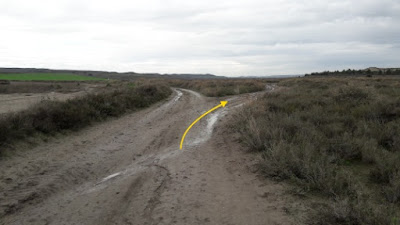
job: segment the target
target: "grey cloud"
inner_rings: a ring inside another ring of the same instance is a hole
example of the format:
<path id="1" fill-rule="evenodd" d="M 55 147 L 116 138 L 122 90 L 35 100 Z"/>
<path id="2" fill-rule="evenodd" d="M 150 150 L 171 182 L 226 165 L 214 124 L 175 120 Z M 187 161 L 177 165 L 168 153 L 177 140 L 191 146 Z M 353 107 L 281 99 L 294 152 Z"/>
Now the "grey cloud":
<path id="1" fill-rule="evenodd" d="M 224 75 L 254 75 L 300 73 L 326 69 L 371 66 L 399 66 L 400 25 L 400 2 L 393 0 L 334 0 L 329 2 L 320 0 L 298 1 L 290 0 L 268 1 L 264 0 L 198 1 L 167 0 L 127 1 L 123 0 L 105 1 L 86 1 L 70 0 L 48 1 L 41 3 L 24 0 L 14 0 L 0 2 L 0 28 L 10 36 L 0 36 L 0 61 L 8 63 L 2 66 L 37 65 L 52 67 L 68 65 L 81 68 L 100 64 L 108 70 L 127 70 L 149 72 L 201 72 L 220 73 Z M 41 57 L 34 53 L 38 49 L 42 49 Z"/>

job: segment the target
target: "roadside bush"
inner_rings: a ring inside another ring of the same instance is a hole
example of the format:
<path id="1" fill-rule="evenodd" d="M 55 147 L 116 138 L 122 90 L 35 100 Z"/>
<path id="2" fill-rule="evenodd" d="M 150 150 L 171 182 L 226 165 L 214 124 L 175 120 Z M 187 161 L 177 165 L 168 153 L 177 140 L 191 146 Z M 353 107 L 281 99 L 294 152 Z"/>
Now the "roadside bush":
<path id="1" fill-rule="evenodd" d="M 282 80 L 278 85 L 285 89 L 274 93 L 270 93 L 257 100 L 235 116 L 235 128 L 240 134 L 240 141 L 251 151 L 261 152 L 262 160 L 260 164 L 264 175 L 280 180 L 288 180 L 300 187 L 308 193 L 322 193 L 331 203 L 335 203 L 335 207 L 329 207 L 313 224 L 399 224 L 400 200 L 400 137 L 400 102 L 395 90 L 400 84 L 400 79 L 379 80 L 372 78 L 310 78 Z"/>
<path id="2" fill-rule="evenodd" d="M 27 110 L 21 112 L 4 115 L 0 118 L 0 150 L 6 146 L 18 140 L 23 139 L 36 133 L 50 134 L 66 130 L 76 130 L 89 125 L 94 122 L 103 120 L 109 117 L 115 117 L 123 114 L 127 112 L 136 110 L 148 106 L 169 96 L 172 92 L 169 87 L 161 85 L 144 84 L 135 87 L 131 87 L 122 85 L 118 89 L 110 90 L 95 94 L 90 94 L 63 102 L 55 101 L 44 101 L 34 106 Z"/>
<path id="3" fill-rule="evenodd" d="M 260 91 L 265 90 L 266 83 L 274 80 L 260 79 L 225 79 L 203 80 L 182 80 L 166 80 L 171 86 L 184 88 L 191 89 L 195 90 L 209 97 L 219 97 L 231 95 L 247 93 Z"/>
<path id="4" fill-rule="evenodd" d="M 387 200 L 388 201 L 392 203 L 399 203 L 400 201 L 400 171 L 396 171 L 396 173 L 391 174 L 390 178 L 389 179 L 389 185 L 383 187 L 383 192 Z"/>
<path id="5" fill-rule="evenodd" d="M 265 150 L 262 155 L 264 162 L 262 165 L 263 172 L 268 176 L 280 179 L 290 179 L 303 187 L 305 191 L 319 191 L 332 196 L 336 196 L 345 193 L 349 193 L 353 191 L 349 175 L 338 170 L 338 167 L 331 163 L 329 156 L 319 152 L 312 145 L 300 146 L 295 146 L 284 143 L 280 143 Z"/>
<path id="6" fill-rule="evenodd" d="M 369 96 L 369 94 L 365 91 L 359 88 L 353 87 L 351 88 L 341 88 L 340 87 L 339 92 L 334 98 L 337 102 L 348 103 L 354 103 L 359 104 L 366 100 L 368 100 Z"/>
<path id="7" fill-rule="evenodd" d="M 315 212 L 309 217 L 308 224 L 313 225 L 400 225 L 400 218 L 398 213 L 396 207 L 390 204 L 388 205 L 378 205 L 362 199 L 353 199 L 345 198 L 343 199 L 338 199 L 334 200 L 331 204 L 322 204 L 317 206 Z"/>

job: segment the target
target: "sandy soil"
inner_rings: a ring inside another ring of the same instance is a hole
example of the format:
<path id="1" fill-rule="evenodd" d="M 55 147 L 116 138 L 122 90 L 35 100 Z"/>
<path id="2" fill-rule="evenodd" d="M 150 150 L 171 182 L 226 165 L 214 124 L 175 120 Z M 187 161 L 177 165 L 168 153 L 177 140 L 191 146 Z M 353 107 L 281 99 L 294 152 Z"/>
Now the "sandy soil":
<path id="1" fill-rule="evenodd" d="M 57 100 L 64 101 L 68 99 L 74 98 L 78 96 L 82 96 L 87 93 L 81 90 L 80 92 L 70 93 L 59 93 L 55 92 L 45 93 L 18 94 L 19 93 L 7 94 L 0 94 L 0 114 L 4 114 L 7 113 L 20 111 L 28 108 L 44 100 Z"/>
<path id="2" fill-rule="evenodd" d="M 227 106 L 207 116 L 192 128 L 186 137 L 183 150 L 178 150 L 181 136 L 190 123 L 203 113 L 225 99 L 207 98 L 193 91 L 177 89 L 171 98 L 150 108 L 99 124 L 68 136 L 63 136 L 31 149 L 19 150 L 15 156 L 0 162 L 0 224 L 172 224 L 294 224 L 286 209 L 292 202 L 282 185 L 259 178 L 254 171 L 255 157 L 242 151 L 230 129 L 228 123 L 233 112 L 237 110 L 256 96 L 252 94 L 231 97 Z"/>
<path id="3" fill-rule="evenodd" d="M 61 83 L 53 82 L 24 82 L 12 82 L 9 86 L 9 92 L 0 92 L 0 115 L 2 114 L 24 110 L 44 100 L 56 100 L 63 101 L 90 93 L 95 91 L 105 85 L 93 83 L 65 82 Z M 50 86 L 60 86 L 59 90 L 54 91 L 49 91 Z M 0 88 L 6 88 L 6 86 L 0 86 Z"/>

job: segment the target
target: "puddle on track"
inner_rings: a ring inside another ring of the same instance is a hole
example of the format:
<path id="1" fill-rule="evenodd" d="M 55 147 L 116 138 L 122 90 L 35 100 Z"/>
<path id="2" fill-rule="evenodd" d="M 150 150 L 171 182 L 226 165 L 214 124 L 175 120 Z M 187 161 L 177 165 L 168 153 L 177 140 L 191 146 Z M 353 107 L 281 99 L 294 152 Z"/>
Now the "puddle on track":
<path id="1" fill-rule="evenodd" d="M 119 180 L 133 175 L 144 171 L 152 167 L 158 165 L 162 161 L 168 158 L 174 157 L 178 155 L 183 152 L 177 148 L 174 150 L 169 147 L 162 152 L 158 154 L 152 154 L 144 156 L 140 158 L 135 162 L 129 165 L 125 170 L 114 173 L 103 178 L 98 182 L 89 186 L 82 187 L 83 191 L 80 193 L 84 194 L 88 194 L 97 191 L 99 191 L 111 185 Z"/>
<path id="2" fill-rule="evenodd" d="M 133 163 L 127 168 L 125 170 L 114 173 L 105 177 L 99 182 L 96 183 L 89 188 L 83 193 L 89 193 L 100 190 L 112 184 L 111 183 L 116 181 L 143 171 L 151 167 L 156 165 L 162 161 L 168 158 L 174 157 L 185 151 L 185 148 L 183 151 L 173 147 L 170 147 L 157 154 L 152 154 L 142 157 L 137 161 Z M 193 141 L 186 140 L 185 147 L 196 146 L 205 142 L 211 138 L 215 126 L 218 120 L 219 119 L 227 114 L 230 109 L 241 107 L 246 103 L 239 103 L 241 104 L 234 105 L 230 107 L 226 107 L 209 115 L 206 121 L 207 121 L 204 128 L 200 133 Z M 167 103 L 169 105 L 177 101 L 182 97 L 183 93 L 180 91 L 175 89 L 177 94 L 171 102 Z M 197 98 L 202 96 L 195 92 L 194 92 L 193 93 Z M 233 97 L 228 100 L 233 101 L 237 99 L 237 97 Z M 184 90 L 192 93 L 193 92 L 189 90 Z"/>

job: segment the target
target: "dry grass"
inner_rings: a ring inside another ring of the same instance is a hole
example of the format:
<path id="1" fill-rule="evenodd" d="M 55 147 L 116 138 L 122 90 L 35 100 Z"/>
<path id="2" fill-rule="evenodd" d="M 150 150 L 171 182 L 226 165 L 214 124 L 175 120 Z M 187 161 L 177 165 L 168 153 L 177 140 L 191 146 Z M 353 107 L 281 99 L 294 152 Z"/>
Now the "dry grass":
<path id="1" fill-rule="evenodd" d="M 317 212 L 318 216 L 310 220 L 310 224 L 400 224 L 400 90 L 400 79 L 392 78 L 303 78 L 280 81 L 281 91 L 267 94 L 237 115 L 236 129 L 241 133 L 241 140 L 250 150 L 262 152 L 264 175 L 281 180 L 288 180 L 301 187 L 303 191 L 310 193 L 321 193 L 332 202 Z"/>
<path id="2" fill-rule="evenodd" d="M 49 135 L 66 130 L 74 130 L 79 129 L 88 125 L 95 121 L 99 121 L 111 116 L 117 116 L 129 111 L 148 106 L 153 103 L 168 96 L 171 92 L 167 85 L 192 89 L 198 91 L 207 96 L 222 96 L 252 92 L 264 90 L 267 82 L 277 82 L 274 80 L 227 79 L 221 80 L 191 80 L 149 79 L 139 79 L 132 83 L 108 82 L 106 88 L 102 87 L 92 94 L 64 102 L 52 101 L 45 101 L 27 110 L 17 113 L 5 115 L 0 118 L 0 145 L 1 149 L 8 146 L 14 142 L 39 133 Z M 0 93 L 25 93 L 59 91 L 61 92 L 79 90 L 82 84 L 76 83 L 19 82 L 10 84 L 0 85 Z"/>
<path id="3" fill-rule="evenodd" d="M 58 101 L 44 101 L 27 110 L 16 113 L 3 115 L 0 119 L 0 156 L 3 152 L 1 150 L 15 142 L 37 134 L 53 135 L 58 132 L 69 130 L 76 130 L 89 125 L 94 122 L 103 120 L 109 117 L 115 117 L 123 114 L 127 112 L 146 107 L 169 96 L 172 92 L 168 86 L 162 85 L 147 84 L 135 85 L 131 83 L 123 83 L 121 84 L 115 84 L 99 93 L 95 93 L 62 102 Z"/>
<path id="4" fill-rule="evenodd" d="M 224 96 L 240 94 L 260 91 L 265 90 L 266 83 L 278 81 L 271 79 L 225 79 L 203 80 L 166 80 L 168 84 L 174 87 L 178 87 L 190 89 L 197 91 L 208 97 L 220 97 Z"/>

